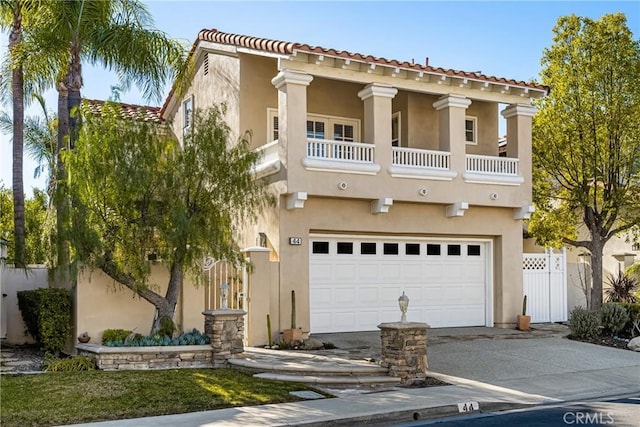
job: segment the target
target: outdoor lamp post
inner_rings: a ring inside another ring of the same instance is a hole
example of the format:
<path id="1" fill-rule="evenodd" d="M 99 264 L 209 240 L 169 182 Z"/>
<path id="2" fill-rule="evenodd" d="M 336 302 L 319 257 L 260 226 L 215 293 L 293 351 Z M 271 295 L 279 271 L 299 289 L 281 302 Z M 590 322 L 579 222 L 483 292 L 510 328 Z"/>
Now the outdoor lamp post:
<path id="1" fill-rule="evenodd" d="M 220 287 L 221 291 L 221 309 L 228 309 L 228 294 L 229 286 L 227 283 L 223 283 Z"/>
<path id="2" fill-rule="evenodd" d="M 401 322 L 407 322 L 406 314 L 407 312 L 409 302 L 409 298 L 405 295 L 404 290 L 403 293 L 399 298 L 398 300 L 400 309 L 402 314 L 401 317 Z"/>

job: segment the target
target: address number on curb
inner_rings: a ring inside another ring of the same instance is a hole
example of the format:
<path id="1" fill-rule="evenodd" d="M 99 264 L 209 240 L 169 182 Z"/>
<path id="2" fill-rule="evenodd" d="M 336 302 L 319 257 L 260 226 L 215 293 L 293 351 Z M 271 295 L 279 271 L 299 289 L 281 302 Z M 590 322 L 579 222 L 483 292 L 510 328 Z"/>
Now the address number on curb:
<path id="1" fill-rule="evenodd" d="M 470 401 L 470 402 L 457 403 L 458 407 L 460 413 L 464 413 L 468 412 L 477 411 L 479 410 L 479 403 L 474 401 Z"/>

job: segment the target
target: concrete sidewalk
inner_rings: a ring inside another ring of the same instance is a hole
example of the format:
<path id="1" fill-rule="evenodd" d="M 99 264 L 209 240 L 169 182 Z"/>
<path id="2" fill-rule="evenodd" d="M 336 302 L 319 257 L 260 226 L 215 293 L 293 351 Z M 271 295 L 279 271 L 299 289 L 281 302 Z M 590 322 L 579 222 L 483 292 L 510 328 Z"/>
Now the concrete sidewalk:
<path id="1" fill-rule="evenodd" d="M 449 386 L 422 388 L 395 388 L 389 391 L 369 393 L 343 393 L 337 398 L 282 404 L 234 408 L 212 411 L 97 423 L 87 425 L 108 427 L 161 426 L 237 426 L 260 425 L 348 425 L 370 423 L 398 423 L 458 414 L 458 403 L 473 401 L 479 402 L 481 411 L 494 411 L 541 404 L 635 393 L 640 393 L 640 353 L 588 344 L 555 337 L 533 339 L 520 337 L 503 332 L 484 328 L 485 332 L 478 334 L 479 339 L 467 339 L 463 332 L 457 340 L 430 340 L 428 351 L 430 374 L 448 382 Z M 363 334 L 358 334 L 358 340 L 363 339 Z"/>

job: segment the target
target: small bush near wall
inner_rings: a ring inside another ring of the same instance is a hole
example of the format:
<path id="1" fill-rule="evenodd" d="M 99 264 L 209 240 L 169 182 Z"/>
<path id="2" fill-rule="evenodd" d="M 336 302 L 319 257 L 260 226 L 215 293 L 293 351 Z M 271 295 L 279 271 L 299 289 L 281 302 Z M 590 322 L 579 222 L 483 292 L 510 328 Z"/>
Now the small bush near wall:
<path id="1" fill-rule="evenodd" d="M 627 310 L 620 305 L 613 303 L 604 303 L 600 311 L 601 315 L 601 322 L 604 334 L 615 336 L 621 331 L 629 320 L 629 316 Z"/>
<path id="2" fill-rule="evenodd" d="M 640 331 L 637 330 L 633 331 L 634 324 L 636 320 L 640 320 L 640 303 L 617 303 L 626 309 L 629 315 L 629 318 L 619 335 L 629 338 L 640 335 Z"/>
<path id="3" fill-rule="evenodd" d="M 193 331 L 184 334 L 176 338 L 171 338 L 170 336 L 157 334 L 150 336 L 144 336 L 128 334 L 125 337 L 123 332 L 120 337 L 124 336 L 124 339 L 110 340 L 105 340 L 104 335 L 102 342 L 104 346 L 111 347 L 134 347 L 157 346 L 174 346 L 197 345 L 201 345 L 210 344 L 210 338 L 196 329 L 191 330 Z M 122 331 L 126 332 L 130 331 Z"/>
<path id="4" fill-rule="evenodd" d="M 45 362 L 45 370 L 49 372 L 69 372 L 86 371 L 95 370 L 96 368 L 95 360 L 93 358 L 85 356 L 80 356 L 76 357 L 58 359 L 56 358 L 50 359 Z"/>
<path id="5" fill-rule="evenodd" d="M 106 329 L 103 333 L 101 343 L 105 345 L 109 342 L 115 342 L 120 341 L 124 342 L 133 332 L 129 330 L 121 329 Z"/>
<path id="6" fill-rule="evenodd" d="M 600 312 L 588 310 L 578 306 L 573 309 L 570 314 L 569 328 L 572 336 L 578 339 L 588 339 L 586 340 L 594 339 L 600 335 Z"/>
<path id="7" fill-rule="evenodd" d="M 19 307 L 28 330 L 37 342 L 41 344 L 46 352 L 59 353 L 64 347 L 72 332 L 72 305 L 71 292 L 65 289 L 44 288 L 32 290 L 22 291 L 17 292 Z"/>

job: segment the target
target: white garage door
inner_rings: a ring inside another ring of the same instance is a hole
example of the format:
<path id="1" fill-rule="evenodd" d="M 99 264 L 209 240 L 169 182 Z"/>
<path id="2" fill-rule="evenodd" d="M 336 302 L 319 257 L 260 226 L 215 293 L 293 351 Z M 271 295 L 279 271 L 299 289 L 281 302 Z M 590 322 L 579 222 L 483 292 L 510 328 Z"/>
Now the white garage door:
<path id="1" fill-rule="evenodd" d="M 404 291 L 409 298 L 408 321 L 425 322 L 434 327 L 479 326 L 492 326 L 491 302 L 490 247 L 489 241 L 459 240 L 439 240 L 396 238 L 376 238 L 321 236 L 310 236 L 310 301 L 311 333 L 318 333 L 377 330 L 377 325 L 383 322 L 400 321 L 398 298 Z"/>

